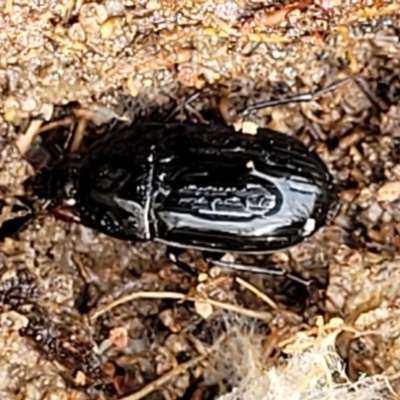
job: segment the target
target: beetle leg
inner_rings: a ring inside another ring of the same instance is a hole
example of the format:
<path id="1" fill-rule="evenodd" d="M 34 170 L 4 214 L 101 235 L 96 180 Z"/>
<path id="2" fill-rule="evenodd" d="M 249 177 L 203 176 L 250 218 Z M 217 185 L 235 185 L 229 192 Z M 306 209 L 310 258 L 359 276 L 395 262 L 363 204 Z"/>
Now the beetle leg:
<path id="1" fill-rule="evenodd" d="M 185 108 L 192 102 L 198 98 L 202 93 L 203 92 L 197 91 L 175 107 L 171 113 L 166 117 L 164 122 L 167 122 L 171 120 L 177 113 L 181 111 Z"/>
<path id="2" fill-rule="evenodd" d="M 173 247 L 168 246 L 166 251 L 168 259 L 179 268 L 193 276 L 197 277 L 197 271 L 196 271 L 186 263 L 185 263 L 180 260 L 179 261 L 179 256 L 187 250 L 184 249 Z"/>
<path id="3" fill-rule="evenodd" d="M 305 102 L 310 101 L 314 98 L 322 95 L 334 90 L 350 81 L 354 80 L 358 76 L 356 75 L 349 77 L 343 79 L 333 83 L 324 88 L 311 92 L 289 96 L 284 98 L 261 101 L 247 107 L 243 112 L 243 116 L 247 116 L 250 112 L 264 108 L 271 107 L 293 103 Z"/>
<path id="4" fill-rule="evenodd" d="M 215 259 L 211 258 L 206 258 L 206 261 L 220 267 L 232 269 L 238 271 L 248 272 L 253 273 L 257 273 L 267 275 L 284 276 L 292 280 L 305 286 L 309 286 L 312 281 L 303 279 L 295 275 L 290 273 L 283 269 L 276 269 L 261 267 L 250 265 L 240 264 L 233 262 L 229 262 Z"/>

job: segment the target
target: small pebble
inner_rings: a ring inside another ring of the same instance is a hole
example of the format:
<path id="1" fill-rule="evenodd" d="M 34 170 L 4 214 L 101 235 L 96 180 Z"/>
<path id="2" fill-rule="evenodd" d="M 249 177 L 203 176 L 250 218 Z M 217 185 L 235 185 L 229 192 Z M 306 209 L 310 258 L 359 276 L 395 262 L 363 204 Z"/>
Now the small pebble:
<path id="1" fill-rule="evenodd" d="M 378 191 L 377 196 L 377 201 L 382 202 L 393 202 L 399 199 L 400 197 L 400 181 L 395 181 L 393 182 L 388 182 L 383 185 Z"/>

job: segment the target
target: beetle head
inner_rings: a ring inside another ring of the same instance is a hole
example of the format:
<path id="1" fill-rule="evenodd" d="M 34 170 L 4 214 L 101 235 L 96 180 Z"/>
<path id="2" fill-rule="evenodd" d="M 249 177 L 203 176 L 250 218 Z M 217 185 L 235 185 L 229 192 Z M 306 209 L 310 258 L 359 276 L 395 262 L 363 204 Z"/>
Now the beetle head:
<path id="1" fill-rule="evenodd" d="M 80 160 L 79 156 L 72 156 L 67 159 L 60 161 L 53 166 L 44 168 L 32 177 L 27 179 L 24 184 L 27 193 L 32 194 L 49 201 L 48 207 L 51 208 L 63 207 L 72 208 L 77 204 L 78 182 L 79 172 L 79 164 Z"/>

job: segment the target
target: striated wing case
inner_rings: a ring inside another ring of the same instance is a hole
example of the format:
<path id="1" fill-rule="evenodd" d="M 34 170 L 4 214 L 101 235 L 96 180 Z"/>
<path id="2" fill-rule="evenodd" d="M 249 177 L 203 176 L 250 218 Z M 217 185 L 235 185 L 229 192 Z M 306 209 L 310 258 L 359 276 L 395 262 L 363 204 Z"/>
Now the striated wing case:
<path id="1" fill-rule="evenodd" d="M 322 160 L 296 139 L 270 130 L 261 130 L 254 136 L 237 133 L 227 126 L 205 127 L 202 131 L 181 125 L 177 126 L 170 125 L 161 142 L 157 144 L 153 190 L 152 209 L 156 232 L 156 238 L 171 245 L 209 250 L 257 253 L 264 253 L 282 249 L 300 242 L 317 231 L 326 222 L 327 216 L 337 200 L 332 178 Z"/>

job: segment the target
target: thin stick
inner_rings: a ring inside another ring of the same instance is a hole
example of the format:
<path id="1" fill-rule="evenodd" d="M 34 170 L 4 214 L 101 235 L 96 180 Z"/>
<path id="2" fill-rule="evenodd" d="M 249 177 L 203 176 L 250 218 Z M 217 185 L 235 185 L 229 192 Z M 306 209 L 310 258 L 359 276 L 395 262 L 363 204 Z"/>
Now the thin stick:
<path id="1" fill-rule="evenodd" d="M 326 372 L 325 368 L 319 367 L 312 369 L 306 377 L 304 381 L 300 383 L 296 389 L 295 388 L 294 393 L 299 394 L 306 390 L 308 385 L 310 384 L 313 379 L 321 375 L 325 375 L 328 383 L 328 386 L 330 386 L 332 379 L 332 377 L 326 376 Z"/>
<path id="2" fill-rule="evenodd" d="M 86 133 L 86 129 L 88 124 L 88 120 L 84 118 L 80 118 L 78 122 L 78 125 L 75 131 L 72 144 L 71 147 L 71 152 L 77 152 L 79 148 Z"/>
<path id="3" fill-rule="evenodd" d="M 51 122 L 46 125 L 41 127 L 39 131 L 40 134 L 57 128 L 62 127 L 68 126 L 73 124 L 74 122 L 73 118 L 69 117 L 66 117 L 60 120 Z"/>
<path id="4" fill-rule="evenodd" d="M 90 320 L 93 322 L 100 316 L 118 306 L 134 300 L 143 299 L 171 299 L 201 303 L 206 303 L 225 310 L 232 311 L 245 316 L 266 321 L 270 321 L 271 317 L 270 313 L 266 312 L 250 310 L 240 306 L 230 304 L 207 298 L 201 298 L 189 297 L 185 294 L 174 292 L 144 292 L 142 291 L 123 296 L 104 306 L 99 308 L 91 315 Z"/>
<path id="5" fill-rule="evenodd" d="M 211 299 L 200 299 L 188 298 L 187 300 L 195 302 L 204 302 L 212 305 L 216 307 L 235 312 L 242 315 L 252 318 L 259 319 L 267 322 L 271 320 L 271 314 L 268 312 L 256 311 L 252 310 L 239 306 L 231 304 L 225 303 Z"/>
<path id="6" fill-rule="evenodd" d="M 173 378 L 183 373 L 189 369 L 195 366 L 204 360 L 227 338 L 224 334 L 215 342 L 211 348 L 207 350 L 205 354 L 196 357 L 186 362 L 179 365 L 167 373 L 160 377 L 155 380 L 138 391 L 132 394 L 122 398 L 119 400 L 138 400 L 142 399 L 166 383 Z"/>
<path id="7" fill-rule="evenodd" d="M 147 292 L 141 291 L 122 296 L 119 298 L 104 306 L 100 307 L 92 314 L 90 318 L 93 323 L 99 316 L 100 316 L 118 306 L 135 300 L 142 299 L 166 299 L 185 300 L 185 295 L 180 293 L 174 292 Z"/>
<path id="8" fill-rule="evenodd" d="M 240 285 L 244 287 L 253 293 L 258 297 L 269 305 L 272 309 L 277 310 L 279 308 L 277 304 L 268 296 L 263 292 L 243 279 L 239 277 L 236 277 L 236 282 Z"/>
<path id="9" fill-rule="evenodd" d="M 26 153 L 35 137 L 38 134 L 43 123 L 43 120 L 32 120 L 29 125 L 25 133 L 19 136 L 16 142 L 16 145 L 22 155 Z"/>

